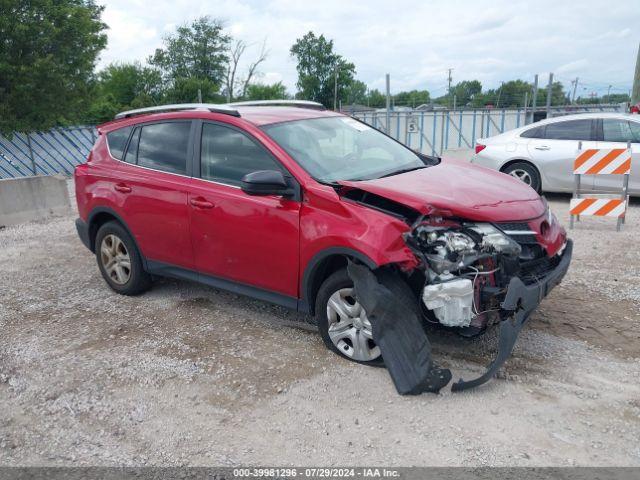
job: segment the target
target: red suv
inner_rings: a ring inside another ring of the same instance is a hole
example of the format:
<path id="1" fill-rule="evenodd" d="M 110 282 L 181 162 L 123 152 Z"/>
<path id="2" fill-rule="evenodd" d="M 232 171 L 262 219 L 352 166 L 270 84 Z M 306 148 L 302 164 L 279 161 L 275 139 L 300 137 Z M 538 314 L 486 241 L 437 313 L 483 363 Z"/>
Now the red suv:
<path id="1" fill-rule="evenodd" d="M 472 337 L 520 312 L 523 320 L 566 272 L 571 254 L 571 241 L 537 192 L 511 176 L 466 163 L 446 162 L 413 151 L 383 133 L 351 117 L 327 110 L 312 102 L 250 102 L 222 105 L 172 105 L 125 112 L 98 128 L 99 136 L 85 164 L 76 167 L 75 184 L 80 217 L 76 223 L 81 240 L 97 257 L 98 266 L 108 285 L 119 294 L 135 295 L 149 288 L 155 275 L 189 279 L 313 314 L 327 347 L 358 363 L 381 363 L 380 349 L 373 340 L 371 323 L 354 293 L 353 282 L 346 268 L 350 261 L 367 267 L 387 283 L 398 299 L 420 313 L 421 319 Z"/>

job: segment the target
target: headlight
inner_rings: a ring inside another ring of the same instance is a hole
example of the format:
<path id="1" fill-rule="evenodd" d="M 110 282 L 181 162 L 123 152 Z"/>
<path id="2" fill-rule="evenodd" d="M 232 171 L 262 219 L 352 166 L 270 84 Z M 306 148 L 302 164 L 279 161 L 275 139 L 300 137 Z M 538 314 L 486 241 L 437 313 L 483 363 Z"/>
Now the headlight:
<path id="1" fill-rule="evenodd" d="M 482 235 L 483 239 L 482 243 L 483 247 L 489 247 L 496 251 L 496 252 L 519 256 L 521 252 L 521 248 L 519 244 L 506 235 L 501 231 L 491 224 L 487 223 L 478 223 L 469 226 L 470 229 Z"/>

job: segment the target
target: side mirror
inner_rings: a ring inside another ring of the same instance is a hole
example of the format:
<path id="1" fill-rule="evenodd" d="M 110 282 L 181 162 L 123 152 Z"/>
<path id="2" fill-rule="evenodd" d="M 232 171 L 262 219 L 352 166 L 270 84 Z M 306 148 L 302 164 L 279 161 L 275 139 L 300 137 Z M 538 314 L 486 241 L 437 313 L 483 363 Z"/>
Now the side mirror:
<path id="1" fill-rule="evenodd" d="M 248 194 L 260 196 L 271 195 L 290 196 L 294 194 L 294 190 L 290 188 L 281 172 L 274 170 L 266 170 L 262 171 L 257 171 L 246 174 L 241 181 L 241 190 Z"/>

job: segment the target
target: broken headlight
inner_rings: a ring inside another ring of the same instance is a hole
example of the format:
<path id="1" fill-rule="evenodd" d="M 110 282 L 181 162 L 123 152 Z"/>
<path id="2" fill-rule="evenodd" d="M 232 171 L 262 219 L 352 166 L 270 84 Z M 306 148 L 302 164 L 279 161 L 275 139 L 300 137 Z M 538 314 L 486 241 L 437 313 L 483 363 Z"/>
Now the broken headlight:
<path id="1" fill-rule="evenodd" d="M 520 245 L 497 228 L 489 223 L 478 223 L 467 227 L 483 236 L 482 237 L 482 246 L 484 251 L 491 250 L 497 252 L 517 257 L 521 254 L 521 249 Z"/>

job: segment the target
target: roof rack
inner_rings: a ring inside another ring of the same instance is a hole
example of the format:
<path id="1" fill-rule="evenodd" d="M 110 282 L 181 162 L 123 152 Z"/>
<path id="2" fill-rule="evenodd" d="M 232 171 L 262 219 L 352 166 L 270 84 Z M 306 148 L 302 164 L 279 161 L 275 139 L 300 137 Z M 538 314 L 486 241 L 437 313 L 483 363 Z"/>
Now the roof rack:
<path id="1" fill-rule="evenodd" d="M 257 106 L 288 106 L 321 110 L 325 110 L 325 107 L 320 103 L 312 101 L 300 100 L 261 100 L 257 101 L 244 101 L 225 104 L 232 107 Z"/>
<path id="2" fill-rule="evenodd" d="M 194 103 L 186 103 L 184 104 L 180 104 L 162 105 L 137 109 L 122 112 L 118 113 L 115 117 L 116 120 L 143 114 L 190 110 L 205 110 L 216 113 L 221 113 L 239 117 L 240 115 L 236 109 L 226 104 L 216 104 Z"/>

